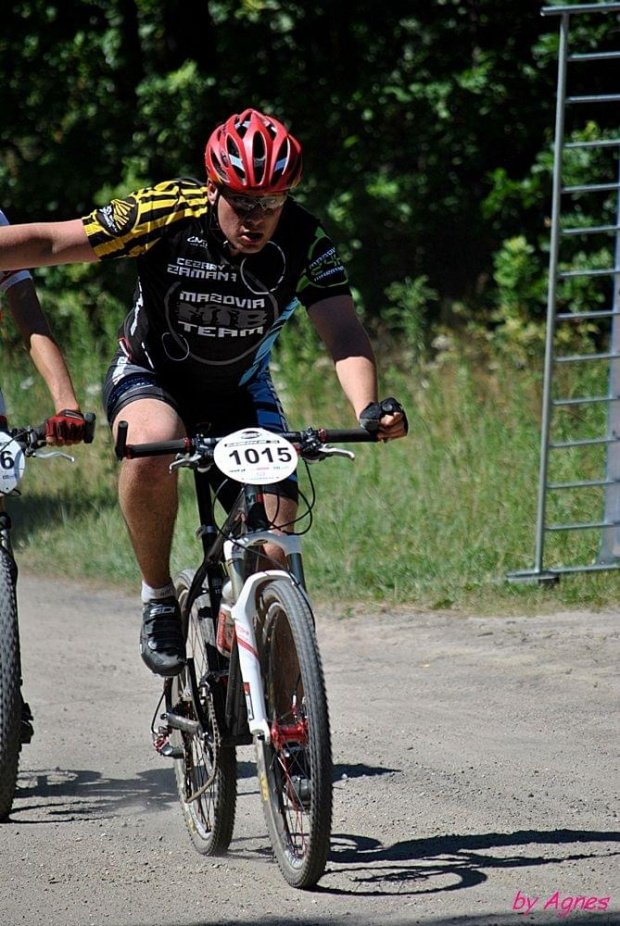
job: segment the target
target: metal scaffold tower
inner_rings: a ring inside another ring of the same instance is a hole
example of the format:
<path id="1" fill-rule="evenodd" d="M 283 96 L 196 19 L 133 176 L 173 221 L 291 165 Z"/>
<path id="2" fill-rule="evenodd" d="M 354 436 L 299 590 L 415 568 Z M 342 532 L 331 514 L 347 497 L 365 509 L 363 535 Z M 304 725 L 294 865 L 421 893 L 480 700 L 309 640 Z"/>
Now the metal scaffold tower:
<path id="1" fill-rule="evenodd" d="M 620 60 L 620 48 L 600 50 L 577 47 L 583 16 L 606 16 L 619 37 L 620 3 L 592 3 L 544 7 L 541 15 L 559 18 L 559 42 L 548 291 L 535 556 L 534 569 L 507 575 L 513 581 L 556 582 L 562 574 L 620 569 L 620 117 L 620 71 L 612 63 Z M 585 81 L 583 69 L 598 69 L 612 83 L 607 92 L 597 92 L 569 95 L 571 79 L 578 70 L 582 86 Z M 571 304 L 570 286 L 600 286 L 593 304 Z M 593 348 L 580 346 L 576 325 L 588 330 Z M 575 160 L 580 158 L 581 176 L 586 172 L 586 180 L 571 181 Z M 607 130 L 596 131 L 600 114 L 605 113 Z M 555 540 L 554 563 L 548 564 L 548 545 Z M 569 135 L 565 129 L 569 112 L 575 123 Z M 587 176 L 588 165 L 596 165 L 595 177 Z M 583 538 L 571 548 L 570 538 Z M 601 255 L 607 255 L 607 265 L 601 266 Z M 581 427 L 584 434 L 574 434 Z"/>

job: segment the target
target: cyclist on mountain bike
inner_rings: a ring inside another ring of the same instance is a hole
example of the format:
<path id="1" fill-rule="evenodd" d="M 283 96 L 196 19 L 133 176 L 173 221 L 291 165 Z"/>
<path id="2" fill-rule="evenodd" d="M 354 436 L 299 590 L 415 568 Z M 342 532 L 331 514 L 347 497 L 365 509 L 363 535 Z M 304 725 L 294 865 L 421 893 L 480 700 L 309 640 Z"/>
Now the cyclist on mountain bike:
<path id="1" fill-rule="evenodd" d="M 269 374 L 269 351 L 281 329 L 301 302 L 335 362 L 336 374 L 361 424 L 387 440 L 404 436 L 407 428 L 405 413 L 394 398 L 378 402 L 376 365 L 369 339 L 356 314 L 346 274 L 335 247 L 317 220 L 290 197 L 302 174 L 301 145 L 278 120 L 250 108 L 227 119 L 212 132 L 205 149 L 207 183 L 185 178 L 163 182 L 109 203 L 81 219 L 0 229 L 0 266 L 35 266 L 126 257 L 137 257 L 138 282 L 133 306 L 119 333 L 119 344 L 104 385 L 104 400 L 111 427 L 124 418 L 134 443 L 176 439 L 208 420 L 215 434 L 255 425 L 286 431 L 284 415 Z M 141 656 L 152 671 L 165 676 L 175 675 L 183 668 L 185 648 L 170 571 L 170 552 L 177 509 L 177 483 L 166 458 L 149 457 L 123 462 L 119 482 L 120 503 L 142 576 L 143 623 L 141 635 Z M 297 486 L 294 478 L 265 489 L 267 511 L 276 526 L 291 524 L 296 514 Z M 266 554 L 280 556 L 275 548 Z"/>
<path id="2" fill-rule="evenodd" d="M 69 372 L 60 349 L 53 338 L 38 298 L 31 274 L 25 270 L 0 270 L 0 294 L 4 295 L 12 316 L 29 351 L 34 364 L 46 384 L 55 408 L 55 414 L 46 420 L 46 441 L 55 445 L 68 445 L 83 440 L 86 424 L 75 395 Z M 33 718 L 29 704 L 22 699 L 21 743 L 29 743 L 33 735 Z M 0 387 L 0 431 L 8 428 L 4 399 Z M 0 494 L 0 519 L 11 522 L 4 508 L 3 498 Z M 9 224 L 5 215 L 0 209 L 0 227 Z"/>
<path id="3" fill-rule="evenodd" d="M 75 395 L 69 372 L 61 352 L 52 336 L 38 298 L 30 273 L 26 270 L 0 270 L 0 293 L 4 294 L 11 313 L 35 365 L 45 382 L 54 404 L 55 414 L 46 422 L 46 436 L 49 443 L 62 445 L 82 441 L 85 431 L 85 422 Z M 0 387 L 0 429 L 7 427 L 6 411 Z M 0 227 L 9 224 L 5 215 L 0 209 Z M 0 497 L 0 509 L 3 502 Z"/>

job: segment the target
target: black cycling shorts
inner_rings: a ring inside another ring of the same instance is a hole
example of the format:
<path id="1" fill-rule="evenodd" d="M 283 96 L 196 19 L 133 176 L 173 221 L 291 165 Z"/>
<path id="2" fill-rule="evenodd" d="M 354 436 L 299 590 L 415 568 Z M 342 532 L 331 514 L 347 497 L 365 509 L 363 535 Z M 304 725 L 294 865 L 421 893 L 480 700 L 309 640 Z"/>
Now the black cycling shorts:
<path id="1" fill-rule="evenodd" d="M 214 436 L 222 436 L 247 427 L 263 427 L 273 431 L 284 432 L 288 427 L 278 396 L 267 372 L 243 387 L 220 395 L 213 392 L 184 394 L 181 390 L 162 384 L 154 372 L 131 362 L 120 350 L 115 356 L 108 370 L 103 387 L 103 402 L 109 423 L 112 425 L 124 407 L 133 402 L 146 398 L 159 400 L 173 408 L 182 420 L 188 433 L 193 434 L 199 429 Z M 223 482 L 231 483 L 213 468 L 211 481 L 225 507 L 229 507 L 238 492 L 238 484 L 233 484 L 229 489 Z M 263 487 L 265 492 L 284 496 L 297 502 L 298 494 L 297 478 L 294 474 L 283 482 Z"/>

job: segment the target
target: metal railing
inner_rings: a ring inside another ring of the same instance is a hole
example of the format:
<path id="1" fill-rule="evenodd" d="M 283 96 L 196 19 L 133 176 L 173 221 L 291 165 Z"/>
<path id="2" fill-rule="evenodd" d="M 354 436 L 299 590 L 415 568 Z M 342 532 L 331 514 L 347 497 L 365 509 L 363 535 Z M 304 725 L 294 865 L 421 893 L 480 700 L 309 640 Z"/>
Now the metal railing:
<path id="1" fill-rule="evenodd" d="M 579 15 L 620 13 L 620 3 L 592 3 L 544 7 L 541 15 L 559 17 L 559 41 L 553 172 L 546 338 L 545 348 L 535 558 L 533 570 L 508 574 L 508 579 L 522 581 L 555 582 L 563 574 L 620 568 L 620 321 L 620 172 L 603 183 L 562 184 L 565 152 L 577 149 L 609 149 L 620 158 L 620 125 L 616 137 L 579 141 L 565 141 L 566 108 L 576 112 L 589 112 L 588 107 L 618 105 L 620 93 L 585 93 L 572 96 L 566 94 L 568 69 L 592 62 L 620 60 L 620 50 L 570 52 L 570 21 Z M 615 266 L 601 268 L 591 266 L 560 269 L 560 252 L 563 239 L 595 235 L 615 235 Z M 550 455 L 566 450 L 580 450 L 587 447 L 603 447 L 606 452 L 605 475 L 595 479 L 549 480 Z M 607 395 L 600 394 L 554 398 L 554 388 L 560 364 L 607 363 Z M 599 547 L 591 562 L 549 566 L 545 564 L 545 542 L 548 535 L 569 531 L 597 531 Z M 609 308 L 558 312 L 558 285 L 563 281 L 580 279 L 610 279 L 612 291 Z M 547 524 L 547 507 L 551 493 L 570 492 L 595 488 L 604 490 L 599 517 Z M 552 433 L 558 411 L 603 404 L 607 406 L 606 432 L 597 437 L 557 440 Z M 589 214 L 586 227 L 562 225 L 563 203 L 581 195 L 616 193 L 615 221 L 591 225 Z M 609 324 L 608 347 L 596 352 L 561 355 L 556 344 L 561 325 L 589 321 Z"/>

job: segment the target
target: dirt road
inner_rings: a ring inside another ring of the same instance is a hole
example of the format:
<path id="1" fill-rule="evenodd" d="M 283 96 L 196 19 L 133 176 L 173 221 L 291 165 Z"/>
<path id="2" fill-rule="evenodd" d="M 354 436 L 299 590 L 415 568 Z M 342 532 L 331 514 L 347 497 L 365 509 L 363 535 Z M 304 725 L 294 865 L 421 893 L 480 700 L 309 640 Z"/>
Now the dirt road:
<path id="1" fill-rule="evenodd" d="M 561 614 L 536 618 L 470 618 L 448 613 L 359 614 L 344 618 L 320 611 L 318 624 L 332 715 L 335 786 L 333 849 L 326 874 L 314 893 L 288 889 L 271 857 L 257 791 L 252 748 L 240 749 L 240 793 L 234 841 L 227 859 L 207 860 L 193 850 L 176 799 L 173 768 L 151 748 L 149 728 L 160 685 L 143 666 L 137 652 L 138 612 L 135 599 L 69 584 L 19 577 L 25 690 L 35 715 L 35 740 L 25 748 L 12 821 L 0 827 L 0 922 L 5 926 L 204 926 L 214 924 L 397 926 L 488 926 L 520 923 L 620 924 L 619 709 L 619 614 Z"/>

